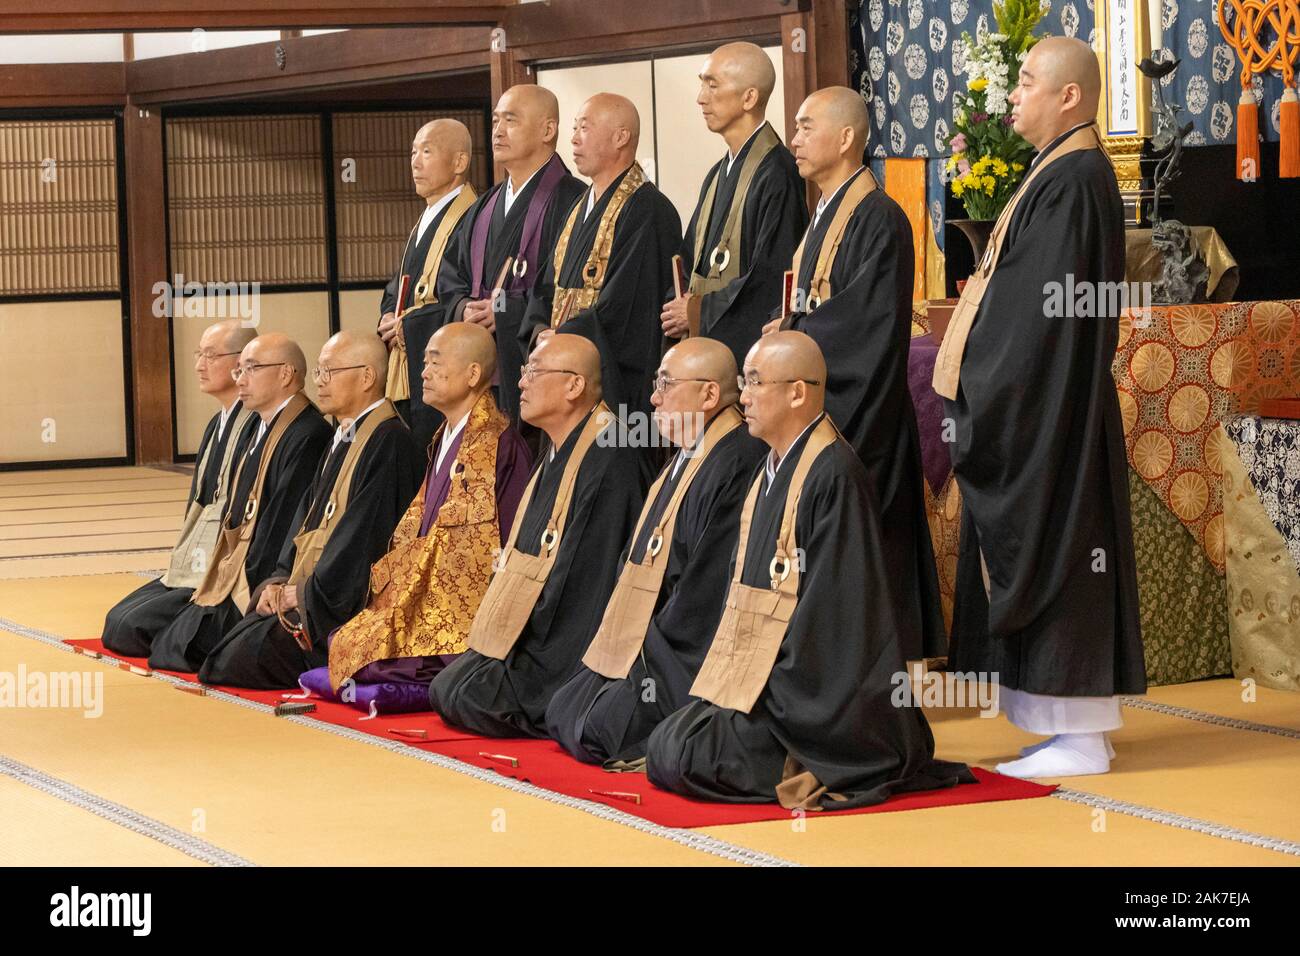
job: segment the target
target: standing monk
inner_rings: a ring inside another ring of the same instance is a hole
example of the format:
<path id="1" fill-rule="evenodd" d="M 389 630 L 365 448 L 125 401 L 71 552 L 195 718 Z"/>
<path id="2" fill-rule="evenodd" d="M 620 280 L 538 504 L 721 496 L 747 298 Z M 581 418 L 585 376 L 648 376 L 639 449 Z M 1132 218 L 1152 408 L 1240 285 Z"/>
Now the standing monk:
<path id="1" fill-rule="evenodd" d="M 203 579 L 214 550 L 237 456 L 243 448 L 240 437 L 247 439 L 246 426 L 253 413 L 241 404 L 232 372 L 243 347 L 256 336 L 253 330 L 232 319 L 207 327 L 194 354 L 196 376 L 200 390 L 220 402 L 221 410 L 209 421 L 200 443 L 182 531 L 171 555 L 168 570 L 160 579 L 148 582 L 125 597 L 108 612 L 103 630 L 103 644 L 110 650 L 125 656 L 148 657 L 153 638 L 187 604 L 194 589 Z"/>
<path id="2" fill-rule="evenodd" d="M 203 663 L 198 675 L 203 683 L 267 689 L 294 687 L 301 672 L 325 660 L 326 635 L 364 606 L 368 580 L 366 567 L 381 554 L 419 479 L 422 458 L 407 428 L 383 394 L 388 355 L 375 333 L 344 331 L 334 334 L 322 347 L 315 373 L 321 410 L 339 421 L 330 449 L 322 458 L 309 493 L 302 500 L 274 571 L 250 596 L 254 608 L 231 628 Z"/>
<path id="3" fill-rule="evenodd" d="M 1052 288 L 1094 286 L 1094 300 L 1105 309 L 1104 283 L 1123 283 L 1125 275 L 1124 219 L 1117 183 L 1094 126 L 1101 82 L 1096 57 L 1086 43 L 1070 38 L 1047 38 L 1035 45 L 1024 61 L 1011 99 L 1015 129 L 1039 150 L 1025 180 L 999 218 L 983 261 L 965 288 L 937 357 L 934 384 L 956 424 L 956 441 L 950 448 L 964 507 L 953 621 L 954 669 L 981 672 L 1001 684 L 1000 707 L 1014 725 L 1050 739 L 1024 751 L 1024 758 L 997 766 L 1000 772 L 1017 777 L 1053 777 L 1107 772 L 1112 754 L 1106 734 L 1121 725 L 1118 694 L 1141 694 L 1146 688 L 1122 421 L 1111 369 L 1119 337 L 1117 313 L 1048 318 L 1044 304 Z"/>
<path id="4" fill-rule="evenodd" d="M 822 192 L 813 220 L 794 258 L 795 290 L 785 327 L 804 332 L 817 342 L 828 363 L 825 404 L 829 416 L 861 459 L 879 503 L 882 541 L 903 593 L 902 616 L 898 623 L 902 651 L 907 659 L 942 655 L 947 650 L 937 572 L 924 505 L 920 441 L 908 381 L 914 263 L 911 226 L 900 206 L 881 189 L 862 162 L 869 129 L 868 111 L 859 93 L 844 87 L 830 87 L 810 95 L 799 109 L 792 145 L 800 173 Z M 770 331 L 783 325 L 777 319 L 768 325 Z"/>
<path id="5" fill-rule="evenodd" d="M 459 121 L 444 117 L 426 124 L 416 133 L 411 152 L 411 172 L 416 191 L 427 205 L 408 238 L 398 272 L 384 290 L 378 331 L 390 354 L 385 393 L 411 428 L 417 447 L 425 449 L 441 419 L 437 412 L 425 405 L 421 397 L 421 358 L 429 336 L 443 323 L 445 311 L 436 292 L 440 266 L 456 246 L 458 225 L 477 197 L 467 178 L 473 150 L 469 130 Z M 404 278 L 407 282 L 406 296 L 397 302 Z"/>
<path id="6" fill-rule="evenodd" d="M 679 252 L 689 277 L 690 293 L 669 300 L 660 315 L 664 335 L 672 339 L 701 335 L 724 342 L 732 351 L 737 368 L 760 332 L 768 312 L 781 295 L 781 277 L 808 222 L 806 191 L 791 154 L 764 116 L 777 77 L 769 56 L 759 47 L 746 41 L 722 45 L 706 60 L 700 72 L 701 89 L 697 99 L 709 130 L 725 139 L 728 153 L 707 174 Z"/>
<path id="7" fill-rule="evenodd" d="M 575 120 L 572 141 L 576 167 L 593 182 L 568 213 L 550 263 L 533 291 L 520 335 L 524 351 L 559 327 L 592 340 L 600 354 L 604 401 L 617 416 L 636 411 L 648 422 L 652 409 L 648 399 L 663 340 L 659 317 L 665 291 L 672 288 L 671 258 L 680 243 L 681 224 L 674 206 L 645 175 L 635 157 L 639 139 L 639 116 L 632 102 L 621 96 L 601 92 L 583 103 Z"/>
<path id="8" fill-rule="evenodd" d="M 302 392 L 307 363 L 299 345 L 281 333 L 267 333 L 252 340 L 243 350 L 234 372 L 241 403 L 257 415 L 249 421 L 248 449 L 239 458 L 216 546 L 204 577 L 187 604 L 153 640 L 148 663 L 154 668 L 197 672 L 209 652 L 251 606 L 251 589 L 274 572 L 284 540 L 291 532 L 298 507 L 311 484 L 321 457 L 330 440 L 331 429 Z"/>
<path id="9" fill-rule="evenodd" d="M 585 186 L 571 175 L 556 152 L 559 119 L 558 102 L 553 92 L 533 84 L 521 84 L 504 91 L 492 114 L 492 147 L 494 160 L 504 166 L 508 177 L 483 195 L 468 211 L 454 249 L 449 251 L 439 275 L 438 299 L 445 305 L 447 322 L 463 320 L 479 325 L 495 336 L 497 354 L 495 383 L 500 411 L 519 426 L 519 372 L 525 360 L 518 333 L 526 309 L 528 294 L 551 257 L 564 220 Z M 503 286 L 503 295 L 493 300 L 494 286 L 507 259 L 513 260 Z"/>
<path id="10" fill-rule="evenodd" d="M 740 515 L 739 536 L 729 571 L 730 585 L 720 623 L 690 692 L 692 701 L 657 726 L 648 741 L 647 772 L 653 784 L 691 797 L 732 802 L 778 802 L 786 808 L 815 809 L 872 805 L 898 793 L 946 787 L 975 780 L 965 765 L 933 760 L 934 739 L 920 707 L 896 707 L 893 691 L 904 668 L 896 624 L 900 616 L 894 569 L 880 543 L 878 505 L 858 457 L 822 412 L 827 367 L 814 341 L 800 332 L 782 332 L 762 337 L 746 358 L 741 401 L 750 432 L 769 446 L 770 453 L 752 481 Z"/>

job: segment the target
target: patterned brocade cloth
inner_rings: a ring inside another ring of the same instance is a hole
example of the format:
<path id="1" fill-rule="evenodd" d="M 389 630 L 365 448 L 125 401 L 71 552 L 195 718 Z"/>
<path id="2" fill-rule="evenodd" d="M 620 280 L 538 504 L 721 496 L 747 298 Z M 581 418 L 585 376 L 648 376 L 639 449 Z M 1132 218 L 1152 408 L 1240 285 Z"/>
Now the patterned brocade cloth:
<path id="1" fill-rule="evenodd" d="M 1223 427 L 1241 413 L 1256 413 L 1263 397 L 1300 394 L 1300 300 L 1155 307 L 1144 317 L 1123 317 L 1114 370 L 1125 430 L 1148 682 L 1154 685 L 1177 683 L 1235 672 L 1275 686 L 1296 687 L 1297 636 L 1287 648 L 1274 637 L 1253 637 L 1272 630 L 1300 632 L 1300 603 L 1291 611 L 1295 584 L 1236 587 L 1237 571 L 1225 582 L 1225 566 L 1260 565 L 1258 550 L 1241 550 L 1244 517 L 1227 530 L 1224 499 L 1243 483 L 1234 479 L 1241 445 Z M 950 622 L 961 503 L 951 471 L 938 469 L 934 452 L 942 443 L 942 410 L 929 400 L 935 346 L 927 335 L 912 339 L 909 373 L 926 467 L 926 502 L 946 621 Z M 1300 508 L 1300 492 L 1293 475 L 1288 486 L 1273 468 L 1261 489 L 1229 503 L 1236 515 L 1238 502 L 1267 499 L 1255 515 L 1278 537 L 1272 545 L 1289 560 L 1292 580 L 1300 563 L 1300 544 L 1291 535 L 1300 525 L 1300 514 L 1282 515 L 1276 528 L 1263 508 L 1273 500 Z M 1280 439 L 1260 428 L 1257 435 L 1275 457 Z M 1249 664 L 1239 650 L 1242 634 L 1254 650 Z M 1263 447 L 1255 441 L 1255 456 L 1242 472 L 1256 468 Z M 918 314 L 913 331 L 929 328 Z M 1262 665 L 1261 646 L 1274 648 Z M 1298 455 L 1289 446 L 1283 458 L 1290 462 Z M 1256 527 L 1257 537 L 1267 537 L 1266 528 Z"/>
<path id="2" fill-rule="evenodd" d="M 1300 421 L 1265 419 L 1248 415 L 1229 420 L 1223 427 L 1238 452 L 1225 466 L 1223 477 L 1224 509 L 1227 539 L 1226 565 L 1228 614 L 1234 674 L 1273 688 L 1300 691 Z"/>

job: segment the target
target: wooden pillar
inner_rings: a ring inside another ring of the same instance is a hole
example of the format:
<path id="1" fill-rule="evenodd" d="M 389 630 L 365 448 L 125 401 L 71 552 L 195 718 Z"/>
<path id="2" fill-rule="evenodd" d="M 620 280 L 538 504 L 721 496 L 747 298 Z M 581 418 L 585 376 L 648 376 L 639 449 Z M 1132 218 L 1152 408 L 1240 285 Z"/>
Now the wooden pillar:
<path id="1" fill-rule="evenodd" d="M 824 87 L 850 85 L 848 61 L 848 9 L 844 0 L 812 0 L 810 10 L 781 15 L 783 81 L 786 119 L 785 137 L 788 145 L 795 132 L 795 118 L 799 107 L 809 94 Z M 808 183 L 808 199 L 811 209 L 819 198 L 816 187 Z"/>
<path id="2" fill-rule="evenodd" d="M 129 104 L 124 111 L 124 152 L 128 249 L 131 372 L 134 425 L 134 451 L 136 464 L 171 464 L 173 459 L 172 358 L 168 318 L 154 316 L 155 282 L 168 281 L 164 186 L 162 121 L 159 114 Z"/>

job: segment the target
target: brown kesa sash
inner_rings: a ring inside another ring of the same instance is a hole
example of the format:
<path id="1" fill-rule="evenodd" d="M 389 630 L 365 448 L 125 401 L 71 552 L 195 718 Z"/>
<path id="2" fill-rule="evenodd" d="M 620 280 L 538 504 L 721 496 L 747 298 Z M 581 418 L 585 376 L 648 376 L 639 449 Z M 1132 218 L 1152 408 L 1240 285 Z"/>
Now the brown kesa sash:
<path id="1" fill-rule="evenodd" d="M 800 574 L 795 528 L 799 500 L 808 471 L 820 453 L 837 439 L 838 433 L 828 417 L 823 417 L 808 439 L 792 475 L 774 555 L 770 562 L 771 588 L 757 588 L 741 583 L 753 513 L 764 476 L 760 471 L 749 492 L 742 511 L 735 570 L 723 615 L 708 653 L 689 692 L 691 696 L 707 700 L 719 706 L 748 714 L 766 686 L 797 603 Z"/>
<path id="2" fill-rule="evenodd" d="M 436 292 L 437 274 L 451 234 L 463 215 L 477 199 L 472 186 L 466 182 L 444 212 L 432 239 L 423 267 L 421 275 L 414 288 L 411 310 L 437 301 Z M 396 401 L 410 399 L 407 350 L 404 334 L 400 331 L 395 340 L 395 347 L 390 351 L 385 395 L 391 400 Z M 417 237 L 418 221 L 408 238 L 407 247 Z M 406 310 L 399 299 L 395 311 L 399 319 Z"/>
<path id="3" fill-rule="evenodd" d="M 608 267 L 615 226 L 624 206 L 633 193 L 646 183 L 640 164 L 635 162 L 621 181 L 603 212 L 591 250 L 582 272 L 583 284 L 581 288 L 567 288 L 559 284 L 572 230 L 579 214 L 585 211 L 587 194 L 583 194 L 571 210 L 556 244 L 553 260 L 556 285 L 552 305 L 551 328 L 557 328 L 573 314 L 591 307 L 599 296 Z"/>
<path id="4" fill-rule="evenodd" d="M 709 252 L 707 261 L 708 269 L 704 276 L 694 271 L 708 237 L 711 213 L 719 180 L 724 176 L 725 161 L 716 167 L 701 203 L 694 234 L 692 273 L 688 290 L 695 295 L 704 295 L 721 289 L 739 277 L 742 234 L 743 209 L 749 188 L 760 164 L 770 151 L 781 144 L 781 140 L 769 123 L 765 122 L 756 133 L 742 164 L 735 192 L 717 246 Z M 698 334 L 698 329 L 690 331 L 693 336 Z"/>
<path id="5" fill-rule="evenodd" d="M 302 392 L 298 392 L 290 400 L 263 439 L 265 443 L 260 456 L 257 473 L 238 526 L 231 528 L 223 524 L 213 557 L 203 581 L 190 599 L 193 604 L 208 607 L 217 606 L 228 598 L 234 601 L 241 614 L 246 613 L 250 602 L 249 584 L 246 578 L 245 563 L 255 530 L 260 498 L 269 464 L 281 438 L 289 426 L 310 404 Z M 242 458 L 231 485 L 232 495 L 248 459 L 247 453 Z"/>
<path id="6" fill-rule="evenodd" d="M 294 539 L 295 557 L 288 584 L 294 586 L 300 585 L 310 577 L 325 547 L 337 526 L 336 518 L 341 518 L 348 506 L 350 482 L 365 446 L 380 424 L 398 415 L 391 401 L 387 400 L 366 415 L 360 427 L 355 431 L 319 523 L 315 529 L 300 528 Z"/>
<path id="7" fill-rule="evenodd" d="M 998 217 L 984 256 L 976 270 L 967 281 L 950 319 L 936 358 L 932 386 L 939 395 L 954 400 L 957 396 L 960 368 L 965 348 L 983 297 L 995 271 L 1011 220 L 1030 183 L 1047 167 L 1056 160 L 1076 151 L 1101 148 L 1100 138 L 1095 124 L 1090 124 L 1072 134 L 1034 166 Z"/>
<path id="8" fill-rule="evenodd" d="M 822 242 L 808 289 L 803 291 L 807 296 L 807 303 L 790 303 L 789 311 L 794 314 L 811 311 L 832 294 L 829 277 L 850 217 L 865 197 L 879 187 L 870 169 L 864 166 L 861 172 L 846 189 Z M 792 267 L 797 290 L 807 236 L 813 231 L 811 222 L 794 255 Z"/>
<path id="9" fill-rule="evenodd" d="M 582 660 L 588 668 L 612 680 L 625 678 L 641 649 L 658 600 L 668 562 L 667 554 L 657 560 L 665 543 L 671 543 L 680 506 L 699 468 L 719 441 L 742 424 L 742 417 L 733 405 L 717 415 L 707 428 L 697 448 L 684 466 L 685 470 L 650 537 L 641 563 L 629 559 L 625 562 L 597 632 Z M 634 543 L 649 515 L 659 491 L 671 473 L 671 462 L 650 489 L 634 532 Z"/>
<path id="10" fill-rule="evenodd" d="M 541 537 L 541 553 L 537 555 L 524 554 L 514 546 L 543 467 L 538 467 L 525 490 L 507 542 L 471 627 L 468 642 L 469 648 L 488 657 L 504 660 L 522 633 L 551 572 L 566 521 L 578 469 L 598 434 L 614 420 L 609 408 L 601 401 L 591 413 L 565 465 L 548 524 Z"/>
<path id="11" fill-rule="evenodd" d="M 242 406 L 238 415 L 231 416 L 226 425 L 228 433 L 221 463 L 218 472 L 212 501 L 206 505 L 190 502 L 177 543 L 172 552 L 168 570 L 161 579 L 163 586 L 197 588 L 202 582 L 221 531 L 221 520 L 231 487 L 228 478 L 238 442 L 237 438 L 253 413 Z M 216 440 L 215 434 L 196 467 L 196 473 L 201 477 L 206 468 Z"/>

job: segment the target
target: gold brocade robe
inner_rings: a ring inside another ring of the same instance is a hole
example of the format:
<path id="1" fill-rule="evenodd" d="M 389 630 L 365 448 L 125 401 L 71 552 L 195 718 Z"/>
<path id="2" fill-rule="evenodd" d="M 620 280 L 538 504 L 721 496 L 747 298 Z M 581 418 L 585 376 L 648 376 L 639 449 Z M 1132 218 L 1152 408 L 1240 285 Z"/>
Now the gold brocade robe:
<path id="1" fill-rule="evenodd" d="M 510 423 L 486 392 L 471 409 L 451 473 L 449 490 L 433 525 L 422 538 L 418 534 L 424 515 L 426 489 L 432 469 L 395 530 L 389 551 L 371 569 L 371 594 L 366 608 L 336 632 L 329 647 L 329 675 L 333 690 L 366 666 L 380 660 L 462 653 L 466 649 L 469 630 L 491 577 L 494 555 L 501 547 L 496 494 L 496 464 L 499 439 Z M 446 422 L 432 441 L 436 449 Z"/>

